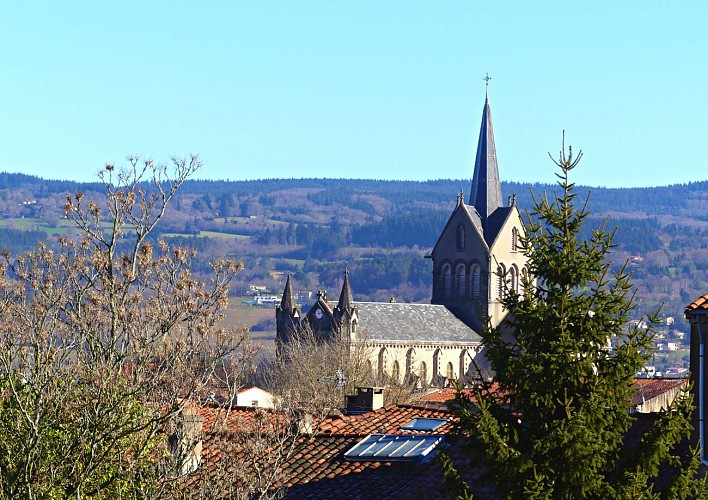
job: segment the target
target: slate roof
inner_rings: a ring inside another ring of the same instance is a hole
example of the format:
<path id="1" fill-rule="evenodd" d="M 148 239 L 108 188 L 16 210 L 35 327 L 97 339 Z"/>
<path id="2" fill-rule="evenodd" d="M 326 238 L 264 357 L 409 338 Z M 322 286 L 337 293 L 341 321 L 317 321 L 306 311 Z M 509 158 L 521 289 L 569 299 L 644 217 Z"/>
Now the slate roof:
<path id="1" fill-rule="evenodd" d="M 362 333 L 368 341 L 381 342 L 414 342 L 419 340 L 428 343 L 467 343 L 476 344 L 481 342 L 481 336 L 459 319 L 443 305 L 400 303 L 366 302 L 357 302 Z"/>
<path id="2" fill-rule="evenodd" d="M 352 290 L 349 281 L 348 274 L 348 270 L 345 270 L 345 275 L 343 284 L 339 300 L 337 307 L 341 313 L 352 308 L 354 304 Z"/>
<path id="3" fill-rule="evenodd" d="M 512 210 L 513 210 L 513 207 L 499 207 L 490 215 L 486 222 L 485 237 L 487 244 L 491 247 Z"/>
<path id="4" fill-rule="evenodd" d="M 284 292 L 283 293 L 280 306 L 281 310 L 290 312 L 294 310 L 295 306 L 295 302 L 292 289 L 290 275 L 288 274 Z"/>
<path id="5" fill-rule="evenodd" d="M 470 197 L 470 205 L 474 205 L 484 220 L 499 207 L 503 206 L 501 187 L 498 169 L 490 106 L 488 96 L 485 100 L 472 182 Z"/>

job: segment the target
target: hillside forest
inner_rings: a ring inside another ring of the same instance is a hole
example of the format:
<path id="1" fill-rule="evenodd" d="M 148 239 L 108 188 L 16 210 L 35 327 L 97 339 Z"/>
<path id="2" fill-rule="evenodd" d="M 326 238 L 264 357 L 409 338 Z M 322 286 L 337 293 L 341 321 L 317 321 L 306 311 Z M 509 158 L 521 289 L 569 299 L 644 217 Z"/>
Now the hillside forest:
<path id="1" fill-rule="evenodd" d="M 313 302 L 306 293 L 327 289 L 331 296 L 339 292 L 344 269 L 348 269 L 356 300 L 429 302 L 431 286 L 431 262 L 423 257 L 430 252 L 455 205 L 457 194 L 469 191 L 469 180 L 438 180 L 422 182 L 340 179 L 270 179 L 250 181 L 223 181 L 187 180 L 175 197 L 155 237 L 195 248 L 199 253 L 193 269 L 206 273 L 210 260 L 222 255 L 242 260 L 246 267 L 238 275 L 231 292 L 233 297 L 248 294 L 250 284 L 265 287 L 261 293 L 281 294 L 286 274 L 290 274 L 306 308 Z M 579 197 L 589 197 L 590 218 L 584 227 L 587 237 L 595 227 L 617 228 L 612 259 L 615 265 L 629 264 L 637 291 L 637 319 L 661 305 L 663 316 L 674 316 L 677 328 L 686 329 L 683 308 L 708 289 L 708 180 L 686 184 L 647 188 L 579 187 Z M 0 247 L 14 255 L 35 248 L 39 239 L 51 243 L 72 230 L 63 215 L 67 194 L 82 193 L 89 199 L 99 200 L 104 190 L 100 184 L 41 179 L 23 174 L 0 173 Z M 532 205 L 532 193 L 553 195 L 554 185 L 502 182 L 504 198 L 514 195 L 521 212 Z"/>

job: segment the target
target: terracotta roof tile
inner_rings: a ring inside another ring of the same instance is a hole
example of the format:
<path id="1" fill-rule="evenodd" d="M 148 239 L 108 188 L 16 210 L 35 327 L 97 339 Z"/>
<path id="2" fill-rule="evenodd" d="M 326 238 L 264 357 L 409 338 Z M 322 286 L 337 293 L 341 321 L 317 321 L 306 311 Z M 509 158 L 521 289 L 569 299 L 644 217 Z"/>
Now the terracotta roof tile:
<path id="1" fill-rule="evenodd" d="M 632 405 L 637 406 L 643 402 L 659 396 L 664 393 L 687 384 L 687 379 L 683 378 L 653 378 L 649 379 L 635 378 L 634 381 L 635 392 L 632 401 Z M 457 391 L 453 388 L 440 388 L 432 391 L 420 399 L 424 403 L 436 404 L 444 406 L 447 402 L 452 401 L 455 397 Z M 471 390 L 465 389 L 462 393 L 468 397 L 472 397 L 475 393 Z"/>
<path id="2" fill-rule="evenodd" d="M 296 449 L 283 463 L 275 487 L 282 488 L 286 498 L 303 498 L 314 499 L 349 498 L 354 499 L 377 498 L 403 499 L 416 498 L 436 499 L 443 498 L 441 469 L 435 461 L 407 462 L 379 461 L 348 461 L 343 455 L 364 437 L 373 433 L 400 434 L 416 434 L 416 431 L 403 431 L 399 427 L 416 417 L 451 419 L 434 433 L 445 435 L 446 451 L 472 490 L 475 498 L 486 499 L 494 498 L 493 490 L 482 481 L 484 470 L 464 444 L 466 438 L 451 431 L 456 418 L 447 410 L 411 405 L 397 405 L 358 415 L 343 415 L 328 417 L 322 422 L 320 429 L 311 436 L 299 436 L 295 444 Z M 242 460 L 238 449 L 216 450 L 219 424 L 230 433 L 237 432 L 240 426 L 249 426 L 258 410 L 251 408 L 239 408 L 227 411 L 209 406 L 199 411 L 204 417 L 204 445 L 202 457 L 205 464 L 202 468 L 217 467 L 223 455 L 238 463 Z M 679 379 L 637 379 L 637 386 L 642 388 L 645 396 L 658 394 L 686 381 Z M 634 443 L 646 430 L 651 417 L 638 415 L 632 430 L 626 439 Z M 279 418 L 275 412 L 269 412 L 269 421 L 277 423 Z M 207 477 L 215 477 L 216 472 L 208 472 Z M 449 393 L 445 390 L 433 396 Z"/>
<path id="3" fill-rule="evenodd" d="M 693 302 L 686 308 L 685 312 L 688 313 L 698 310 L 708 310 L 708 292 L 697 299 Z"/>
<path id="4" fill-rule="evenodd" d="M 635 392 L 631 403 L 635 406 L 639 405 L 646 401 L 650 400 L 678 387 L 687 386 L 688 380 L 684 378 L 673 379 L 667 378 L 666 379 L 658 378 L 646 379 L 636 378 L 634 381 Z"/>

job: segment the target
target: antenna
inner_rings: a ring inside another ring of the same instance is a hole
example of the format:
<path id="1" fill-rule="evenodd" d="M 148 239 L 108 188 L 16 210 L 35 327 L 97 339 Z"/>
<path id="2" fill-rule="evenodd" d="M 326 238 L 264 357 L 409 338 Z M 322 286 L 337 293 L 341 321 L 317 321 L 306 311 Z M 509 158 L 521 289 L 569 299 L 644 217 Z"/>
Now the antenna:
<path id="1" fill-rule="evenodd" d="M 332 382 L 336 382 L 336 389 L 343 389 L 347 381 L 345 376 L 342 370 L 337 370 L 333 376 L 329 376 L 321 377 L 319 380 L 320 383 Z"/>

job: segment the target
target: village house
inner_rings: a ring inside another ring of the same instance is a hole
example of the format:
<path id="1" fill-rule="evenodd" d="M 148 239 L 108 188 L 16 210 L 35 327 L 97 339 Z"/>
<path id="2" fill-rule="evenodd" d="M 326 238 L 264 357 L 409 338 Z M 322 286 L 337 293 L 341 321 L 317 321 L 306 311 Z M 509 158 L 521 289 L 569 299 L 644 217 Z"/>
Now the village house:
<path id="1" fill-rule="evenodd" d="M 708 369 L 706 365 L 706 345 L 708 341 L 708 292 L 690 304 L 685 311 L 685 315 L 691 326 L 690 339 L 690 378 L 694 399 L 694 403 L 697 409 L 694 413 L 693 423 L 694 427 L 694 441 L 700 445 L 701 451 L 701 458 L 704 472 L 708 473 L 708 454 L 706 448 L 706 440 L 708 436 L 708 397 L 706 393 L 708 386 Z"/>

